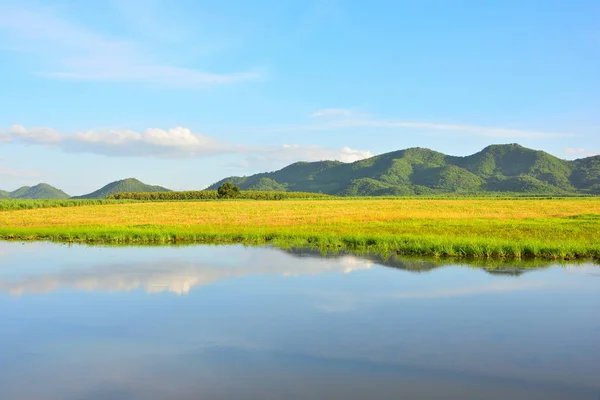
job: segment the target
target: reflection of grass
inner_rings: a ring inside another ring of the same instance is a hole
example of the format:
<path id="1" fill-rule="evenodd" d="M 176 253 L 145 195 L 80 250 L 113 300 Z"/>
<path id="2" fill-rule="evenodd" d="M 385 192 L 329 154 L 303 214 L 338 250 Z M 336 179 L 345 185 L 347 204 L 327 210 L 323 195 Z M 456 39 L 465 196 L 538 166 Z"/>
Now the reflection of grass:
<path id="1" fill-rule="evenodd" d="M 335 258 L 347 256 L 352 256 L 362 260 L 369 261 L 381 265 L 413 272 L 425 272 L 444 267 L 457 265 L 483 269 L 492 274 L 505 275 L 519 275 L 527 271 L 555 266 L 576 265 L 582 264 L 589 265 L 590 260 L 552 260 L 537 258 L 516 259 L 512 258 L 472 258 L 466 257 L 460 259 L 401 255 L 394 253 L 359 252 L 342 249 L 327 250 L 296 248 L 290 248 L 282 250 L 289 254 L 300 257 L 323 258 Z"/>
<path id="2" fill-rule="evenodd" d="M 348 200 L 254 201 L 172 202 L 87 205 L 70 208 L 46 208 L 0 212 L 0 237 L 7 239 L 31 239 L 99 243 L 224 243 L 271 244 L 281 247 L 307 247 L 321 249 L 344 249 L 413 255 L 484 258 L 529 258 L 568 259 L 600 256 L 600 199 L 524 200 L 456 199 L 448 200 L 352 199 Z"/>

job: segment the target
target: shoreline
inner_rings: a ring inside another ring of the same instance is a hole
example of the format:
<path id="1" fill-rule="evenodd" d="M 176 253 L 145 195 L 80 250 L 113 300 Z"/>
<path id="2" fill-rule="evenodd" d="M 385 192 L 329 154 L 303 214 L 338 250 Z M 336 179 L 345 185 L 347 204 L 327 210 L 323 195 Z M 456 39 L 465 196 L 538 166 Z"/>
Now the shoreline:
<path id="1" fill-rule="evenodd" d="M 249 232 L 241 233 L 192 231 L 171 226 L 162 229 L 87 227 L 67 228 L 0 228 L 0 241 L 46 241 L 50 242 L 98 245 L 193 245 L 197 244 L 216 245 L 236 244 L 254 246 L 270 245 L 282 249 L 297 248 L 324 251 L 343 251 L 384 254 L 395 254 L 401 256 L 419 256 L 452 259 L 528 260 L 532 259 L 551 260 L 600 260 L 600 246 L 575 243 L 549 243 L 537 240 L 517 241 L 510 241 L 493 238 L 488 239 L 459 237 L 455 238 L 413 235 L 391 236 L 311 234 L 290 234 L 275 232 Z"/>

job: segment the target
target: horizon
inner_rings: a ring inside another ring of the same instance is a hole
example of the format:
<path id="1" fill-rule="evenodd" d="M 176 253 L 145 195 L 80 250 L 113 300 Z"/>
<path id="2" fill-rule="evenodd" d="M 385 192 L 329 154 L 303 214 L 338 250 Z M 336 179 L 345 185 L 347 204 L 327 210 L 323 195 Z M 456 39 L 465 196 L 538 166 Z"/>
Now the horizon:
<path id="1" fill-rule="evenodd" d="M 515 143 L 568 160 L 600 154 L 600 102 L 599 93 L 600 33 L 594 17 L 600 13 L 600 3 L 524 4 L 515 0 L 490 5 L 468 0 L 460 7 L 440 2 L 377 1 L 367 4 L 350 4 L 334 0 L 293 1 L 282 4 L 274 0 L 229 4 L 198 4 L 190 0 L 178 2 L 119 0 L 89 6 L 81 2 L 0 0 L 0 64 L 6 80 L 0 98 L 0 190 L 47 183 L 73 196 L 89 193 L 125 175 L 174 190 L 200 189 L 227 177 L 274 171 L 297 161 L 335 160 L 350 162 L 401 149 L 420 147 L 455 156 L 467 156 L 495 143 Z"/>
<path id="2" fill-rule="evenodd" d="M 48 185 L 62 191 L 72 197 L 76 197 L 90 194 L 99 190 L 111 184 L 131 180 L 135 180 L 147 185 L 154 186 L 159 186 L 173 191 L 204 190 L 220 181 L 235 176 L 231 175 L 229 176 L 225 176 L 211 183 L 200 188 L 188 188 L 174 189 L 170 188 L 166 185 L 159 183 L 143 181 L 134 176 L 118 178 L 109 182 L 102 184 L 95 189 L 89 192 L 78 194 L 69 193 L 61 188 L 54 185 L 48 182 L 39 182 L 34 184 L 22 186 L 14 189 L 15 190 L 8 190 L 0 188 L 0 191 L 4 190 L 10 193 L 26 187 L 35 187 L 41 185 Z M 525 147 L 517 143 L 497 143 L 495 144 L 491 144 L 475 153 L 463 156 L 456 156 L 456 155 L 441 153 L 446 156 L 453 157 L 466 157 L 484 151 L 486 148 L 494 146 L 518 146 L 529 150 L 538 151 L 543 151 Z M 306 161 L 299 160 L 291 163 L 283 167 L 276 170 L 266 171 L 260 171 L 259 173 L 270 173 L 278 171 L 286 167 L 299 163 L 321 162 L 332 161 L 337 161 L 345 164 L 349 164 L 357 162 L 361 160 L 347 162 L 336 160 L 328 160 Z M 436 152 L 436 150 L 420 147 L 412 147 L 410 148 L 394 150 L 384 153 L 376 154 L 371 157 L 376 157 L 392 153 L 414 149 L 423 149 Z M 576 159 L 579 159 L 598 156 L 596 155 L 589 155 L 591 156 L 580 157 Z M 574 161 L 558 157 L 557 158 L 567 161 Z M 246 175 L 237 175 L 241 177 Z M 547 153 L 555 157 L 553 154 Z"/>

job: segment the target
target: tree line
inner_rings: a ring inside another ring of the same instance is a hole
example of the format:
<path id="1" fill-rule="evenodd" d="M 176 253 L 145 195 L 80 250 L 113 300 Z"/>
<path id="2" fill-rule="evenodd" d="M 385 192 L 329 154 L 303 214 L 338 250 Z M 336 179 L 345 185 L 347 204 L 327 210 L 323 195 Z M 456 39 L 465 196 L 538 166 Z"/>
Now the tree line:
<path id="1" fill-rule="evenodd" d="M 125 200 L 143 200 L 147 201 L 158 200 L 207 200 L 230 199 L 263 200 L 305 199 L 324 198 L 332 197 L 326 194 L 303 192 L 256 191 L 252 190 L 244 191 L 240 190 L 237 186 L 226 183 L 216 190 L 188 191 L 154 192 L 122 192 L 109 195 L 106 199 Z"/>

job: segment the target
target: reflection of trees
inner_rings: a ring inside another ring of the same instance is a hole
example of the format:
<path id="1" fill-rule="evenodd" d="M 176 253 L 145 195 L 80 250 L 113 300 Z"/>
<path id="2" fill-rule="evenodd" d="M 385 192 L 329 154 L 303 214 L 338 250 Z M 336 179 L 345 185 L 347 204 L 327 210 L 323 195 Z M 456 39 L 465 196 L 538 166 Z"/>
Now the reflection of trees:
<path id="1" fill-rule="evenodd" d="M 414 258 L 400 256 L 396 254 L 386 255 L 370 253 L 358 254 L 346 251 L 331 253 L 323 253 L 316 250 L 304 249 L 285 249 L 269 248 L 254 252 L 250 259 L 241 258 L 236 262 L 235 250 L 228 265 L 186 261 L 169 259 L 151 262 L 92 265 L 84 263 L 76 268 L 68 268 L 57 271 L 29 275 L 23 274 L 12 280 L 0 280 L 0 292 L 5 292 L 15 295 L 26 293 L 47 293 L 63 288 L 74 290 L 97 291 L 126 291 L 142 289 L 149 293 L 166 292 L 184 294 L 195 288 L 221 281 L 253 275 L 274 275 L 283 276 L 316 275 L 326 273 L 349 273 L 356 270 L 367 269 L 376 264 L 410 272 L 421 273 L 429 272 L 446 266 L 457 265 L 465 265 L 482 269 L 493 275 L 507 275 L 518 276 L 528 271 L 547 267 L 556 263 L 540 260 L 485 260 Z M 135 249 L 123 249 L 123 251 L 135 251 Z"/>
<path id="2" fill-rule="evenodd" d="M 476 259 L 462 258 L 458 259 L 448 258 L 421 258 L 401 256 L 394 253 L 390 254 L 362 253 L 358 254 L 347 251 L 343 251 L 332 253 L 324 253 L 317 250 L 309 249 L 296 249 L 295 248 L 282 250 L 287 253 L 297 257 L 326 258 L 333 258 L 351 255 L 351 256 L 380 265 L 404 270 L 414 272 L 427 272 L 441 267 L 461 265 L 482 269 L 493 275 L 506 275 L 519 276 L 526 272 L 559 264 L 558 262 L 545 260 L 533 259 L 523 259 L 519 260 L 511 259 Z M 569 264 L 574 263 L 570 260 Z"/>

